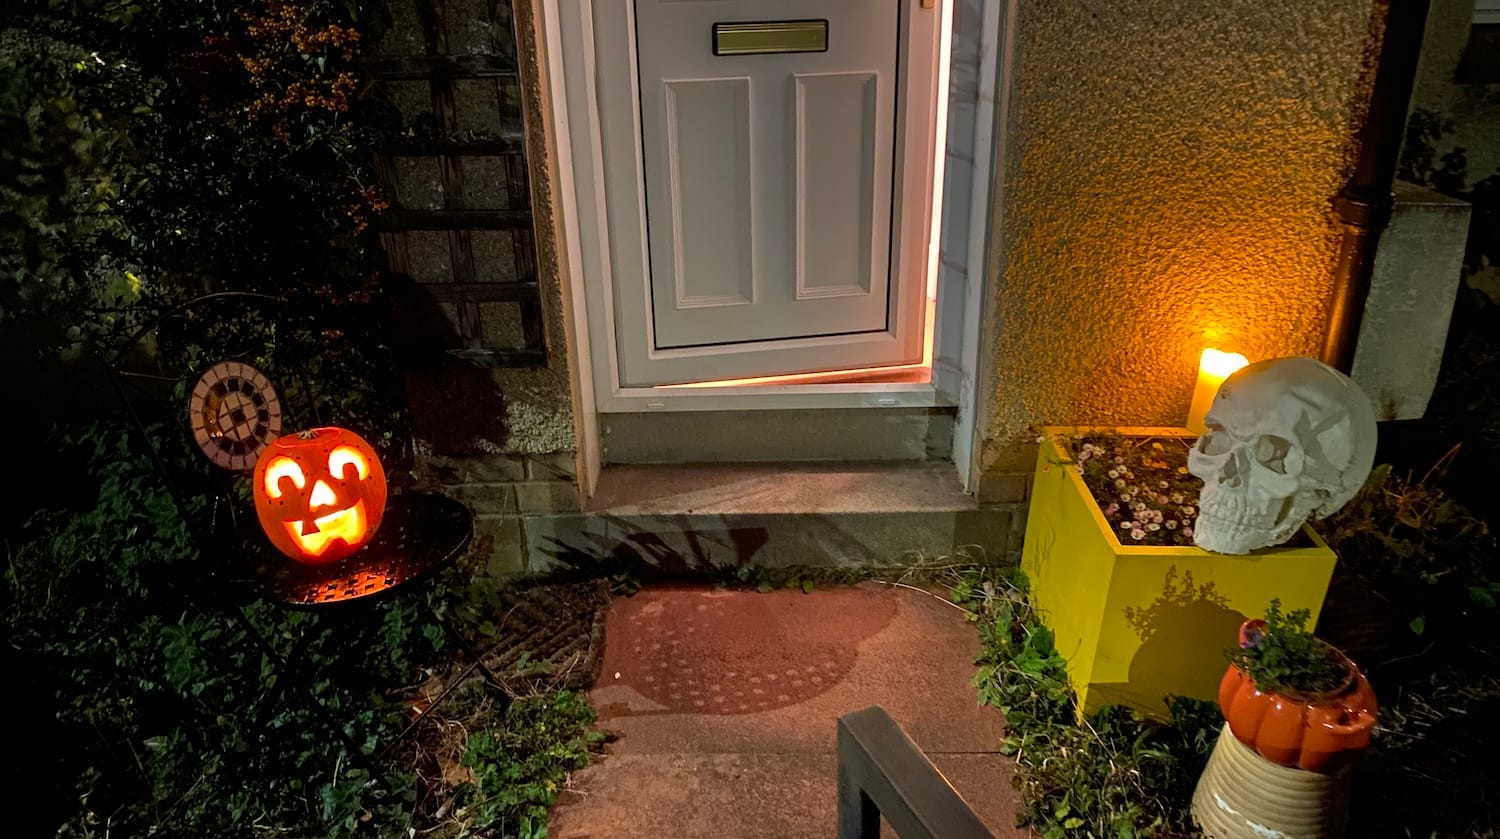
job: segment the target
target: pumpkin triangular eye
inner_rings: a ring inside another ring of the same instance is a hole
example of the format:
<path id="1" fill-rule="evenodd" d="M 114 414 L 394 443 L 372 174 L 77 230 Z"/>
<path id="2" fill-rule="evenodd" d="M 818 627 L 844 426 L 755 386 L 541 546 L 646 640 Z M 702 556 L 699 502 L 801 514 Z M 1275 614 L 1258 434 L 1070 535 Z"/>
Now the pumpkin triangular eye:
<path id="1" fill-rule="evenodd" d="M 368 462 L 364 454 L 349 446 L 338 446 L 329 454 L 328 465 L 330 475 L 337 479 L 343 479 L 346 465 L 353 464 L 356 468 L 359 479 L 364 479 L 368 477 L 370 470 Z"/>
<path id="2" fill-rule="evenodd" d="M 280 484 L 283 478 L 289 478 L 298 490 L 305 487 L 306 480 L 302 470 L 298 464 L 290 458 L 277 456 L 267 466 L 264 475 L 263 483 L 266 494 L 272 498 L 282 498 L 283 492 Z"/>

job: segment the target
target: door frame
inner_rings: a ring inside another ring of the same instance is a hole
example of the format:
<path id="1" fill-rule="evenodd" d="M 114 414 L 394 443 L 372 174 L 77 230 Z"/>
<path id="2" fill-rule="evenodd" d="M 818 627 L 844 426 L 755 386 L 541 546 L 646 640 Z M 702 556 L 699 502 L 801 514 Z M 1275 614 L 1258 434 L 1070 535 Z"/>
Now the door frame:
<path id="1" fill-rule="evenodd" d="M 939 260 L 934 242 L 923 249 L 938 275 L 932 383 L 829 384 L 680 389 L 620 386 L 614 333 L 612 257 L 593 24 L 593 5 L 630 0 L 540 0 L 537 7 L 538 65 L 546 89 L 543 112 L 549 123 L 559 262 L 567 325 L 566 341 L 573 381 L 582 492 L 591 495 L 602 462 L 599 414 L 622 412 L 769 410 L 820 408 L 958 407 L 954 460 L 967 488 L 977 480 L 975 440 L 983 380 L 979 320 L 996 280 L 985 267 L 990 224 L 993 172 L 1004 173 L 1004 132 L 993 130 L 1008 104 L 1015 0 L 937 0 L 931 12 L 942 16 L 934 44 L 912 45 L 912 61 L 920 45 L 926 61 L 935 61 L 940 41 L 952 36 L 953 5 L 960 2 L 982 11 L 983 26 L 957 35 L 973 43 L 951 45 L 949 66 L 961 54 L 977 57 L 977 100 L 968 104 L 976 111 L 967 207 L 948 205 L 939 239 L 946 243 L 951 231 L 960 231 L 968 246 Z M 929 178 L 941 159 L 932 143 L 920 155 Z M 947 66 L 941 68 L 936 79 L 947 83 L 951 126 L 954 92 Z M 925 110 L 927 123 L 937 120 L 936 95 Z M 933 190 L 926 190 L 926 216 L 931 219 Z"/>

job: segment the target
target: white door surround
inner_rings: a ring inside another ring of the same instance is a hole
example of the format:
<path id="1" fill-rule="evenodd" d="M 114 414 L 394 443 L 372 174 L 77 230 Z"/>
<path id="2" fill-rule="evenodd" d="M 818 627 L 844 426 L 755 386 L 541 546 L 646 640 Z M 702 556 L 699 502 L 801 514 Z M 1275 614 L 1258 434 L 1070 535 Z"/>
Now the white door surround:
<path id="1" fill-rule="evenodd" d="M 611 47 L 597 32 L 601 20 L 623 22 L 633 13 L 631 0 L 540 0 L 541 65 L 546 85 L 551 134 L 557 144 L 554 171 L 560 266 L 568 312 L 568 353 L 573 357 L 583 490 L 590 493 L 600 466 L 599 413 L 616 412 L 701 411 L 820 408 L 958 406 L 954 453 L 960 475 L 970 484 L 980 367 L 978 325 L 987 294 L 984 266 L 992 197 L 991 171 L 1004 171 L 995 125 L 998 110 L 1002 122 L 1009 85 L 1001 69 L 1010 66 L 1013 0 L 936 0 L 936 9 L 922 9 L 919 0 L 903 0 L 903 16 L 930 15 L 942 24 L 929 27 L 932 38 L 911 44 L 902 60 L 939 67 L 926 97 L 908 97 L 929 126 L 938 120 L 938 76 L 946 82 L 950 66 L 938 60 L 953 37 L 948 123 L 961 133 L 947 142 L 946 157 L 953 161 L 957 144 L 962 165 L 948 170 L 937 284 L 938 310 L 932 383 L 776 385 L 683 389 L 624 386 L 620 380 L 612 306 L 621 249 L 631 250 L 637 265 L 646 256 L 642 242 L 619 236 L 611 222 L 621 202 L 611 200 L 610 180 L 621 175 L 609 162 L 605 141 L 606 123 L 599 99 L 614 77 L 634 75 L 604 69 L 632 65 L 606 53 Z M 920 173 L 931 182 L 944 160 L 930 144 L 920 155 L 907 143 L 897 149 L 898 171 Z M 923 266 L 939 263 L 937 241 L 923 241 L 918 248 L 906 248 L 900 259 L 924 276 Z M 933 191 L 926 189 L 920 215 L 931 220 Z M 812 338 L 804 343 L 830 353 L 835 340 Z M 968 24 L 949 29 L 956 3 Z M 643 216 L 646 209 L 638 187 L 632 211 Z M 639 161 L 639 131 L 634 140 Z"/>

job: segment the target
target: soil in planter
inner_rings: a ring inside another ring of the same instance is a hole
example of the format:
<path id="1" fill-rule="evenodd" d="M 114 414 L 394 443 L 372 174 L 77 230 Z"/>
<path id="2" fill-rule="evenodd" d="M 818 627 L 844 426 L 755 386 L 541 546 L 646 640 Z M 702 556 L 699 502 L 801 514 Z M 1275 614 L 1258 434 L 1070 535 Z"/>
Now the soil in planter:
<path id="1" fill-rule="evenodd" d="M 1160 437 L 1129 437 L 1097 434 L 1062 438 L 1062 447 L 1072 459 L 1068 466 L 1078 472 L 1121 543 L 1157 546 L 1191 546 L 1202 482 L 1187 471 L 1187 457 L 1192 441 L 1184 438 Z"/>
<path id="2" fill-rule="evenodd" d="M 1187 457 L 1195 440 L 1181 437 L 1129 437 L 1121 435 L 1093 434 L 1061 437 L 1060 441 L 1069 458 L 1068 467 L 1079 473 L 1121 545 L 1192 547 L 1202 481 L 1187 471 Z M 1283 547 L 1310 547 L 1312 543 L 1300 529 Z"/>

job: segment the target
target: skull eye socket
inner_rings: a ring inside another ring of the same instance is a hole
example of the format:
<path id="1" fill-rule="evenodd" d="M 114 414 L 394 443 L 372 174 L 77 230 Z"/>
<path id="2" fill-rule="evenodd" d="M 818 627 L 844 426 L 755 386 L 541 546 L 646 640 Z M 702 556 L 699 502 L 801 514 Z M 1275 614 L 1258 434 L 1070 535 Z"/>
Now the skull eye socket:
<path id="1" fill-rule="evenodd" d="M 1287 474 L 1286 459 L 1291 450 L 1292 445 L 1290 441 L 1280 436 L 1267 434 L 1260 437 L 1256 445 L 1255 458 L 1259 463 L 1272 471 L 1283 475 Z"/>
<path id="2" fill-rule="evenodd" d="M 1234 444 L 1232 438 L 1222 425 L 1210 422 L 1206 426 L 1206 430 L 1198 442 L 1198 449 L 1201 454 L 1214 456 L 1226 454 L 1232 450 Z"/>
<path id="3" fill-rule="evenodd" d="M 283 494 L 281 483 L 283 479 L 289 479 L 298 490 L 305 488 L 306 480 L 301 467 L 292 459 L 285 457 L 275 457 L 268 465 L 264 475 L 263 483 L 266 494 L 272 498 L 280 498 Z"/>
<path id="4" fill-rule="evenodd" d="M 328 461 L 329 473 L 336 479 L 343 479 L 345 465 L 353 464 L 357 470 L 358 478 L 362 480 L 369 477 L 369 465 L 365 456 L 356 449 L 348 446 L 338 446 L 330 453 Z"/>

